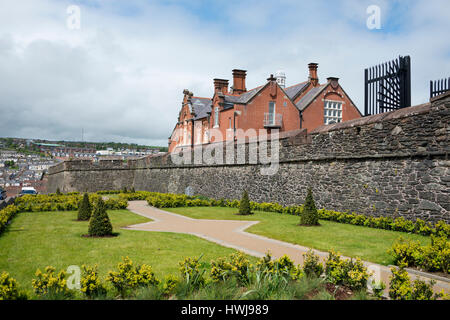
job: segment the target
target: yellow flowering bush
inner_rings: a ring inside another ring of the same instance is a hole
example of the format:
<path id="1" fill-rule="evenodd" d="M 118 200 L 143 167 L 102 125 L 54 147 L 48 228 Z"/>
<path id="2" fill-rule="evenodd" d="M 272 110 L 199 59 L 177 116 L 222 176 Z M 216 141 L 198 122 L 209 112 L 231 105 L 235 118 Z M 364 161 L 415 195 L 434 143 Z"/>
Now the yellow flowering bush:
<path id="1" fill-rule="evenodd" d="M 406 264 L 400 262 L 400 266 L 396 269 L 395 267 L 391 268 L 390 284 L 389 293 L 389 297 L 394 300 L 435 300 L 439 298 L 442 299 L 447 299 L 450 297 L 443 291 L 433 295 L 433 287 L 436 282 L 432 280 L 427 283 L 419 279 L 414 280 L 411 284 L 411 281 L 408 272 L 405 270 Z"/>
<path id="2" fill-rule="evenodd" d="M 293 261 L 286 255 L 284 255 L 278 259 L 274 261 L 275 268 L 279 270 L 283 270 L 291 272 L 295 272 L 296 270 L 296 268 Z"/>
<path id="3" fill-rule="evenodd" d="M 66 273 L 63 269 L 57 274 L 55 274 L 55 268 L 51 266 L 46 266 L 44 274 L 39 268 L 34 275 L 38 278 L 32 280 L 32 285 L 34 289 L 35 293 L 41 296 L 52 295 L 57 295 L 61 297 L 70 297 L 73 293 L 68 289 L 66 281 Z"/>
<path id="4" fill-rule="evenodd" d="M 367 270 L 363 263 L 359 258 L 342 260 L 340 254 L 333 251 L 329 251 L 329 255 L 325 264 L 325 273 L 328 281 L 336 285 L 343 285 L 348 287 L 354 290 L 360 290 L 366 288 L 368 279 L 370 275 Z"/>
<path id="5" fill-rule="evenodd" d="M 195 274 L 193 273 L 198 273 L 200 268 L 200 263 L 199 261 L 201 257 L 197 258 L 185 257 L 183 261 L 179 262 L 179 269 L 182 276 L 185 277 L 189 276 L 191 277 Z"/>
<path id="6" fill-rule="evenodd" d="M 102 283 L 98 275 L 97 269 L 97 265 L 93 266 L 89 266 L 83 265 L 82 267 L 83 271 L 83 275 L 80 280 L 81 292 L 87 296 L 87 297 L 92 298 L 97 296 L 106 295 L 106 289 Z"/>
<path id="7" fill-rule="evenodd" d="M 54 211 L 66 211 L 77 210 L 82 199 L 83 195 L 77 194 L 66 194 L 62 195 L 52 194 L 45 195 L 44 193 L 39 195 L 25 195 L 15 199 L 15 204 L 18 208 L 20 212 L 31 212 Z M 105 202 L 107 209 L 113 210 L 116 209 L 125 209 L 128 204 L 126 199 L 121 198 L 119 199 L 109 199 Z M 89 200 L 91 205 L 101 197 L 97 194 L 89 194 Z"/>
<path id="8" fill-rule="evenodd" d="M 200 271 L 200 264 L 199 260 L 203 257 L 201 256 L 197 258 L 186 257 L 183 261 L 179 262 L 179 270 L 189 289 L 194 289 L 204 285 L 206 281 L 204 277 L 205 270 Z"/>
<path id="9" fill-rule="evenodd" d="M 166 276 L 163 283 L 162 290 L 163 294 L 168 295 L 169 295 L 172 293 L 179 282 L 179 280 L 176 276 L 172 275 L 167 275 L 169 276 Z"/>
<path id="10" fill-rule="evenodd" d="M 251 270 L 252 266 L 246 256 L 241 252 L 237 252 L 239 253 L 234 253 L 229 256 L 228 260 L 224 258 L 219 258 L 215 261 L 211 261 L 211 277 L 213 281 L 226 280 L 234 276 L 240 284 L 245 284 L 249 282 L 249 274 Z"/>
<path id="11" fill-rule="evenodd" d="M 0 234 L 6 227 L 9 221 L 19 212 L 19 207 L 18 209 L 15 205 L 11 205 L 1 210 L 0 211 Z"/>
<path id="12" fill-rule="evenodd" d="M 218 281 L 222 281 L 227 280 L 230 276 L 231 264 L 225 259 L 227 258 L 220 257 L 216 260 L 211 261 L 211 270 L 210 275 L 212 280 L 217 282 Z"/>
<path id="13" fill-rule="evenodd" d="M 116 289 L 120 294 L 123 297 L 127 295 L 129 290 L 135 289 L 138 287 L 145 287 L 159 284 L 159 280 L 157 280 L 153 271 L 151 267 L 147 265 L 140 265 L 134 266 L 133 263 L 129 257 L 124 257 L 122 262 L 118 263 L 118 271 L 109 271 L 108 274 L 107 279 Z"/>
<path id="14" fill-rule="evenodd" d="M 13 278 L 6 272 L 2 272 L 0 275 L 0 300 L 23 300 L 27 298 L 26 294 L 22 293 L 19 289 L 19 287 L 17 281 Z"/>
<path id="15" fill-rule="evenodd" d="M 159 280 L 156 279 L 154 272 L 151 266 L 144 264 L 137 268 L 138 280 L 138 285 L 141 286 L 154 286 L 159 284 Z"/>
<path id="16" fill-rule="evenodd" d="M 297 268 L 292 260 L 286 255 L 284 255 L 278 259 L 273 260 L 269 251 L 265 256 L 258 260 L 256 264 L 256 270 L 264 274 L 276 274 L 284 276 L 288 276 L 289 278 L 296 279 L 300 278 L 302 274 L 301 267 Z"/>
<path id="17" fill-rule="evenodd" d="M 450 300 L 450 294 L 447 294 L 443 289 L 438 293 L 436 294 L 437 298 L 441 299 L 442 300 Z"/>
<path id="18" fill-rule="evenodd" d="M 450 273 L 450 242 L 446 235 L 437 236 L 431 235 L 431 245 L 421 246 L 418 241 L 406 241 L 401 237 L 396 241 L 388 252 L 393 256 L 395 264 L 399 265 L 400 263 L 404 263 L 407 267 L 411 266 L 420 268 L 429 271 L 441 271 L 445 273 Z"/>
<path id="19" fill-rule="evenodd" d="M 315 254 L 313 250 L 309 249 L 306 254 L 303 254 L 304 261 L 303 262 L 303 271 L 306 276 L 311 277 L 320 277 L 320 276 L 323 272 L 323 266 L 321 262 L 319 261 L 319 257 Z"/>

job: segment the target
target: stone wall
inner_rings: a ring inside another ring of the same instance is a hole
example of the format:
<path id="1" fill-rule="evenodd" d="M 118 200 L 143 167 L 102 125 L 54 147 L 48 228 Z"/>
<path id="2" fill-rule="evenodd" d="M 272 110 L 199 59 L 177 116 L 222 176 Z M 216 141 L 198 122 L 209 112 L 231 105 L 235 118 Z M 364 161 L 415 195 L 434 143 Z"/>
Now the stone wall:
<path id="1" fill-rule="evenodd" d="M 261 175 L 261 168 L 266 167 L 260 163 L 252 163 L 249 159 L 249 150 L 256 144 L 249 142 L 242 145 L 232 145 L 234 149 L 245 148 L 245 162 L 239 163 L 236 158 L 226 165 L 226 156 L 222 156 L 223 164 L 177 164 L 170 155 L 148 157 L 132 161 L 101 161 L 97 163 L 89 161 L 71 161 L 60 164 L 50 169 L 48 191 L 53 192 L 58 187 L 63 191 L 93 191 L 134 186 L 136 190 L 182 193 L 189 187 L 196 193 L 216 198 L 239 198 L 243 189 L 247 188 L 251 201 L 275 201 L 286 205 L 303 203 L 307 187 L 311 185 L 318 206 L 341 211 L 351 211 L 371 215 L 401 215 L 411 219 L 420 218 L 433 221 L 443 219 L 450 223 L 450 160 L 448 156 L 450 149 L 449 139 L 450 131 L 450 92 L 434 99 L 430 103 L 332 125 L 320 127 L 308 134 L 304 129 L 282 135 L 278 141 L 279 155 L 279 169 L 274 175 Z M 208 148 L 217 151 L 226 147 L 218 144 L 197 151 L 210 153 Z M 189 151 L 192 158 L 195 151 Z"/>

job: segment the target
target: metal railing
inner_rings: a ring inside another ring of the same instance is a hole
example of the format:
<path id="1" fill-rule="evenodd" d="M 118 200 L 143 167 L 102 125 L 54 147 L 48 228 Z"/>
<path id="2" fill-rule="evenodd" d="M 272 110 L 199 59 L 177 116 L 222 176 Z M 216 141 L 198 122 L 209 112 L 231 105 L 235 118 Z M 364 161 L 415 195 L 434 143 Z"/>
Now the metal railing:
<path id="1" fill-rule="evenodd" d="M 399 58 L 367 69 L 365 69 L 365 116 L 381 113 L 411 106 L 411 79 L 410 56 L 400 57 Z"/>
<path id="2" fill-rule="evenodd" d="M 445 93 L 445 92 L 450 90 L 450 77 L 446 79 L 434 80 L 436 81 L 430 81 L 430 99 L 441 94 Z"/>
<path id="3" fill-rule="evenodd" d="M 281 128 L 282 126 L 282 114 L 272 113 L 264 113 L 264 127 L 267 128 Z"/>

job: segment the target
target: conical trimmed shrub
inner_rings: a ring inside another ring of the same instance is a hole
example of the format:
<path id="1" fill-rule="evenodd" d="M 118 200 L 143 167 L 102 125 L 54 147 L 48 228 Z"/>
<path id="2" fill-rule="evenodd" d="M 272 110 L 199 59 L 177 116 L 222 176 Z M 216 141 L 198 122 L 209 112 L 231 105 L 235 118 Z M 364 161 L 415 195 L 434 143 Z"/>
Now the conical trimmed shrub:
<path id="1" fill-rule="evenodd" d="M 244 189 L 240 203 L 239 214 L 240 215 L 248 215 L 252 214 L 250 206 L 250 203 L 247 191 L 245 190 Z"/>
<path id="2" fill-rule="evenodd" d="M 311 188 L 308 188 L 307 196 L 305 200 L 303 211 L 300 217 L 301 217 L 300 222 L 301 225 L 320 225 L 319 222 L 319 216 L 313 197 Z"/>
<path id="3" fill-rule="evenodd" d="M 100 197 L 96 203 L 89 223 L 88 235 L 91 236 L 99 236 L 99 237 L 112 235 L 112 225 L 106 210 L 106 206 L 104 202 L 101 197 Z"/>
<path id="4" fill-rule="evenodd" d="M 88 194 L 86 193 L 85 193 L 79 205 L 78 211 L 78 215 L 77 220 L 82 221 L 87 221 L 90 219 L 92 211 L 92 208 L 90 203 Z"/>

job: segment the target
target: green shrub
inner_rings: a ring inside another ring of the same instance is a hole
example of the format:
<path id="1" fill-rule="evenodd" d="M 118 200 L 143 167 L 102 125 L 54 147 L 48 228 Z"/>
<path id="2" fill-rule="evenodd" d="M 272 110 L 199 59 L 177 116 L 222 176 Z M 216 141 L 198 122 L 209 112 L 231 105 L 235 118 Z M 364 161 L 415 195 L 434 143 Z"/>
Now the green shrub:
<path id="1" fill-rule="evenodd" d="M 417 279 L 411 282 L 408 272 L 404 269 L 406 265 L 402 264 L 397 268 L 391 268 L 390 284 L 389 295 L 391 299 L 396 300 L 434 300 L 438 298 L 442 298 L 445 294 L 443 293 L 433 294 L 433 287 L 436 282 L 432 280 L 427 283 L 423 280 Z"/>
<path id="2" fill-rule="evenodd" d="M 435 225 L 433 232 L 435 235 L 442 236 L 450 237 L 450 225 L 445 222 L 446 221 L 439 220 Z"/>
<path id="3" fill-rule="evenodd" d="M 147 265 L 140 265 L 134 266 L 132 261 L 128 257 L 122 258 L 122 262 L 118 263 L 118 271 L 108 271 L 107 281 L 109 281 L 121 296 L 121 297 L 125 297 L 129 295 L 131 290 L 133 290 L 139 287 L 144 287 L 155 286 L 159 284 L 159 280 L 157 280 L 151 267 Z"/>
<path id="4" fill-rule="evenodd" d="M 360 259 L 348 259 L 342 260 L 340 254 L 330 251 L 325 265 L 325 273 L 328 281 L 336 285 L 343 285 L 348 287 L 356 291 L 360 290 L 365 289 L 367 285 L 367 281 L 370 275 Z"/>
<path id="5" fill-rule="evenodd" d="M 247 191 L 245 189 L 242 194 L 242 197 L 240 203 L 239 211 L 239 215 L 248 215 L 252 214 L 250 206 L 250 203 Z"/>
<path id="6" fill-rule="evenodd" d="M 381 281 L 377 282 L 372 280 L 371 285 L 373 295 L 376 299 L 381 300 L 383 296 L 384 291 L 386 287 L 386 285 L 385 283 Z"/>
<path id="7" fill-rule="evenodd" d="M 249 280 L 249 273 L 252 266 L 251 265 L 247 257 L 241 252 L 230 254 L 228 259 L 223 258 L 219 258 L 215 261 L 211 261 L 211 279 L 214 281 L 222 281 L 227 280 L 233 277 L 242 285 L 248 284 Z"/>
<path id="8" fill-rule="evenodd" d="M 419 241 L 406 240 L 401 237 L 395 241 L 392 247 L 387 252 L 392 255 L 394 259 L 394 264 L 398 265 L 402 262 L 407 266 L 413 266 L 415 265 L 419 255 L 421 254 L 421 246 Z"/>
<path id="9" fill-rule="evenodd" d="M 99 190 L 101 191 L 97 191 L 96 194 L 100 195 L 113 194 L 119 194 L 123 191 L 121 190 Z"/>
<path id="10" fill-rule="evenodd" d="M 418 219 L 414 222 L 400 217 L 394 219 L 390 217 L 379 217 L 377 218 L 353 213 L 351 214 L 344 212 L 338 212 L 331 210 L 321 209 L 317 211 L 320 219 L 343 223 L 347 223 L 369 227 L 403 232 L 420 234 L 425 236 L 430 234 L 450 236 L 450 225 L 444 221 L 440 221 L 433 227 L 431 223 L 427 223 L 422 220 Z"/>
<path id="11" fill-rule="evenodd" d="M 78 210 L 78 220 L 81 221 L 86 221 L 90 219 L 92 211 L 92 208 L 90 203 L 88 194 L 86 193 L 85 193 L 80 203 Z"/>
<path id="12" fill-rule="evenodd" d="M 0 275 L 0 300 L 26 300 L 27 298 L 26 294 L 19 289 L 19 286 L 16 280 L 10 276 L 8 272 L 2 272 Z"/>
<path id="13" fill-rule="evenodd" d="M 96 236 L 98 237 L 109 236 L 113 234 L 112 231 L 113 231 L 111 222 L 107 213 L 105 204 L 101 197 L 100 197 L 95 204 L 91 219 L 90 218 L 88 232 L 89 236 Z"/>
<path id="14" fill-rule="evenodd" d="M 409 266 L 421 268 L 427 271 L 441 271 L 445 273 L 450 273 L 450 242 L 446 236 L 437 236 L 431 235 L 431 244 L 426 246 L 421 246 L 419 242 L 410 241 L 406 241 L 400 238 L 396 241 L 388 252 L 394 257 L 394 263 L 398 265 L 401 263 L 408 267 Z"/>
<path id="15" fill-rule="evenodd" d="M 432 228 L 433 229 L 432 225 L 428 222 L 425 222 L 425 221 L 421 219 L 418 219 L 415 221 L 414 230 L 415 233 L 427 236 L 431 234 L 433 232 Z"/>
<path id="16" fill-rule="evenodd" d="M 414 231 L 414 224 L 412 221 L 404 219 L 403 217 L 399 217 L 399 218 L 394 219 L 392 223 L 391 224 L 391 229 L 395 231 L 399 231 L 412 232 Z"/>
<path id="17" fill-rule="evenodd" d="M 320 277 L 320 276 L 323 272 L 323 266 L 321 262 L 320 261 L 319 256 L 316 255 L 312 249 L 311 249 L 305 254 L 303 254 L 304 261 L 303 264 L 303 271 L 306 276 L 311 277 Z"/>
<path id="18" fill-rule="evenodd" d="M 162 288 L 163 294 L 168 295 L 172 294 L 174 291 L 179 282 L 179 280 L 176 276 L 172 275 L 165 276 Z"/>
<path id="19" fill-rule="evenodd" d="M 308 188 L 307 195 L 306 199 L 304 204 L 303 211 L 300 217 L 300 224 L 303 225 L 312 226 L 319 225 L 319 215 L 312 195 L 312 191 L 311 188 Z"/>
<path id="20" fill-rule="evenodd" d="M 428 271 L 441 271 L 445 273 L 450 273 L 450 242 L 446 236 L 437 236 L 431 235 L 431 244 L 428 246 L 424 246 L 417 250 L 417 258 L 415 262 L 415 265 L 424 269 Z"/>
<path id="21" fill-rule="evenodd" d="M 289 279 L 299 279 L 302 273 L 300 268 L 296 268 L 293 261 L 286 255 L 284 255 L 277 259 L 273 260 L 271 255 L 268 251 L 265 256 L 259 259 L 256 264 L 256 271 L 260 272 L 264 275 L 268 274 L 272 274 L 272 275 L 277 273 L 284 276 Z"/>
<path id="22" fill-rule="evenodd" d="M 80 280 L 81 292 L 89 298 L 93 298 L 106 295 L 106 287 L 102 284 L 97 271 L 97 264 L 94 267 L 82 265 L 83 275 Z"/>
<path id="23" fill-rule="evenodd" d="M 54 211 L 63 211 L 78 210 L 78 208 L 83 196 L 78 193 L 70 193 L 63 195 L 50 194 L 48 195 L 26 195 L 15 199 L 15 203 L 20 212 L 31 212 Z M 119 199 L 109 199 L 106 203 L 107 209 L 113 210 L 114 209 L 126 209 L 128 204 L 126 199 L 121 198 Z M 96 202 L 101 197 L 97 194 L 89 194 L 89 199 L 91 204 Z"/>
<path id="24" fill-rule="evenodd" d="M 297 273 L 297 269 L 294 264 L 294 262 L 286 255 L 284 255 L 278 259 L 277 258 L 274 262 L 274 269 L 288 272 L 290 274 L 295 274 Z"/>
<path id="25" fill-rule="evenodd" d="M 55 269 L 51 266 L 47 266 L 44 273 L 38 269 L 35 274 L 38 279 L 32 279 L 32 285 L 36 294 L 44 298 L 55 299 L 53 298 L 63 299 L 72 297 L 73 293 L 72 291 L 68 289 L 66 281 L 66 274 L 64 270 L 62 270 L 57 274 L 55 274 Z"/>
<path id="26" fill-rule="evenodd" d="M 389 270 L 391 270 L 389 294 L 389 297 L 394 300 L 410 300 L 412 296 L 412 292 L 411 283 L 408 272 L 404 269 L 406 265 L 400 264 L 401 265 L 397 268 L 394 267 Z"/>
<path id="27" fill-rule="evenodd" d="M 205 284 L 205 279 L 204 274 L 206 270 L 200 271 L 200 265 L 199 261 L 202 256 L 197 258 L 186 257 L 183 261 L 179 262 L 179 268 L 181 275 L 185 282 L 186 287 L 184 288 L 187 293 L 193 290 L 197 289 Z"/>
<path id="28" fill-rule="evenodd" d="M 433 287 L 436 282 L 432 280 L 428 283 L 419 279 L 417 279 L 413 281 L 411 294 L 411 299 L 414 300 L 436 300 L 437 296 L 433 294 Z"/>
<path id="29" fill-rule="evenodd" d="M 0 211 L 0 234 L 3 232 L 7 225 L 10 220 L 19 212 L 19 208 L 14 205 L 10 205 Z"/>

